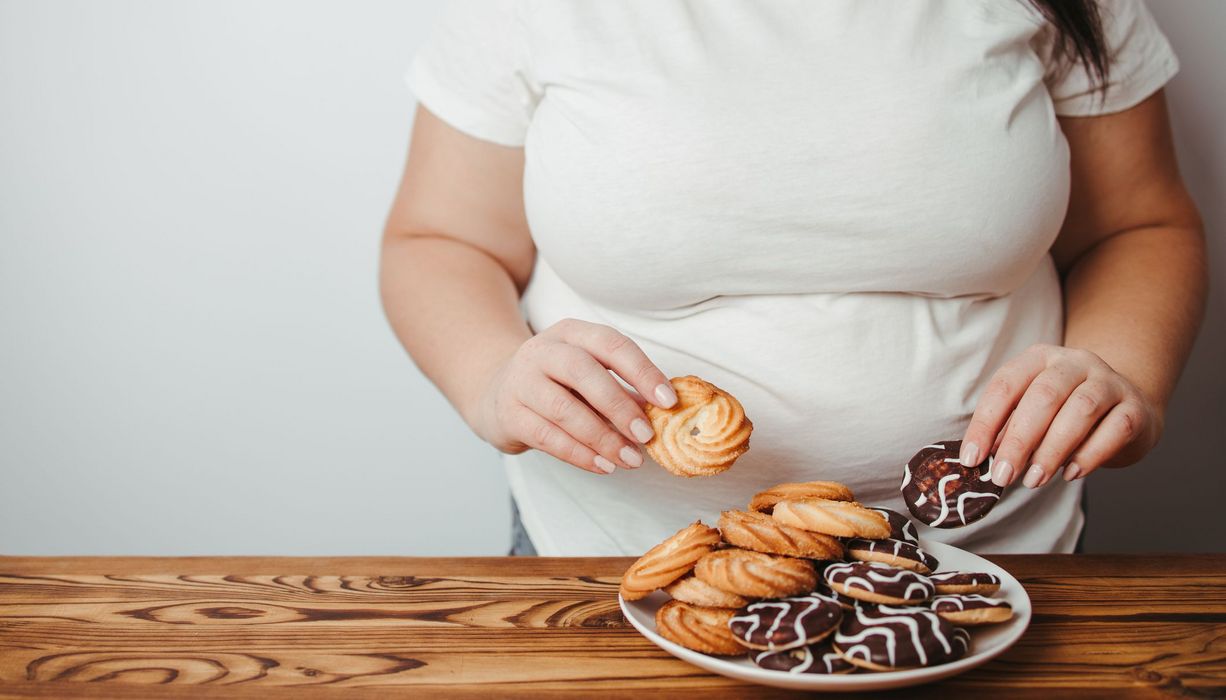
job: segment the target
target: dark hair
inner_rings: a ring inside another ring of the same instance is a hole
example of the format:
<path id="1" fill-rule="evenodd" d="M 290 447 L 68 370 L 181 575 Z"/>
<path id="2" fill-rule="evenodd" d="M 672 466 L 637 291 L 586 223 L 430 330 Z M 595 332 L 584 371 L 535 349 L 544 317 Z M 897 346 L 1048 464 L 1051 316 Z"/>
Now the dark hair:
<path id="1" fill-rule="evenodd" d="M 1100 88 L 1106 84 L 1109 68 L 1109 58 L 1107 54 L 1101 18 L 1097 0 L 1028 0 L 1057 30 L 1057 50 L 1067 59 L 1081 63 L 1098 83 Z"/>

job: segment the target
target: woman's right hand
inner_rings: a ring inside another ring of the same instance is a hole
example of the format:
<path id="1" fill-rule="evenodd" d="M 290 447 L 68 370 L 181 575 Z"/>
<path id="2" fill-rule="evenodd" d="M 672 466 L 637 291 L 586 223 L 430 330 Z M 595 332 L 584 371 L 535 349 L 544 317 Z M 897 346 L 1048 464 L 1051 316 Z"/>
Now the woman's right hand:
<path id="1" fill-rule="evenodd" d="M 644 400 L 666 409 L 677 403 L 677 396 L 666 376 L 631 339 L 608 326 L 566 318 L 524 342 L 496 369 L 466 416 L 475 433 L 501 451 L 515 455 L 533 447 L 589 472 L 611 474 L 617 466 L 635 469 L 644 461 L 639 445 L 648 442 L 654 435 L 641 405 Z M 615 379 L 610 369 L 638 393 L 630 392 Z"/>

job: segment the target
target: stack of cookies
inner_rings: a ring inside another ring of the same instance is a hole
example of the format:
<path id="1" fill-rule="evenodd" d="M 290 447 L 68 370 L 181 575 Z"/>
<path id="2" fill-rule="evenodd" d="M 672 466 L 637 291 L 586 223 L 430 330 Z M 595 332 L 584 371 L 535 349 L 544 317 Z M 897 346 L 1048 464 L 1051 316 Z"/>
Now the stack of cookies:
<path id="1" fill-rule="evenodd" d="M 1013 616 L 1009 602 L 993 597 L 1001 583 L 994 574 L 938 571 L 939 561 L 921 548 L 916 529 L 909 519 L 894 511 L 860 505 L 846 486 L 835 482 L 784 483 L 755 495 L 745 510 L 723 511 L 716 530 L 697 521 L 648 551 L 624 574 L 619 591 L 625 600 L 638 600 L 661 588 L 673 598 L 657 610 L 656 625 L 659 635 L 689 649 L 715 655 L 747 655 L 760 667 L 793 673 L 846 673 L 859 669 L 886 671 L 935 665 L 959 659 L 969 651 L 970 639 L 965 627 L 1006 621 Z"/>

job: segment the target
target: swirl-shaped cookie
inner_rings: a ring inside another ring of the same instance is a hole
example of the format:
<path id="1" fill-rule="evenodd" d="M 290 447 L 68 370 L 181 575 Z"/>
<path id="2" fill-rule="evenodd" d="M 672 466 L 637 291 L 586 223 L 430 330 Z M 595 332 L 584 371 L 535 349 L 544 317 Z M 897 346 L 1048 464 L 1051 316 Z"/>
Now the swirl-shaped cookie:
<path id="1" fill-rule="evenodd" d="M 624 600 L 637 600 L 645 597 L 655 590 L 675 581 L 693 569 L 696 562 L 715 548 L 720 542 L 718 530 L 706 526 L 700 521 L 696 521 L 651 549 L 629 567 L 622 578 L 619 590 Z"/>
<path id="2" fill-rule="evenodd" d="M 854 537 L 872 539 L 883 539 L 889 537 L 891 529 L 886 517 L 855 502 L 820 499 L 782 500 L 773 507 L 772 517 L 780 523 L 819 533 L 840 537 Z"/>
<path id="3" fill-rule="evenodd" d="M 786 500 L 821 499 L 836 501 L 854 501 L 853 492 L 845 485 L 837 482 L 819 481 L 811 482 L 787 483 L 779 484 L 754 495 L 748 505 L 748 510 L 770 513 L 778 502 Z"/>
<path id="4" fill-rule="evenodd" d="M 830 536 L 784 525 L 766 514 L 752 511 L 724 511 L 721 515 L 718 526 L 725 541 L 738 547 L 771 554 L 825 560 L 841 559 L 843 555 L 843 546 L 838 540 Z"/>
<path id="5" fill-rule="evenodd" d="M 686 477 L 714 475 L 728 469 L 749 447 L 749 441 L 753 426 L 738 400 L 730 394 L 695 376 L 685 376 L 669 380 L 679 399 L 670 410 L 648 404 L 645 410 L 654 430 L 654 436 L 646 445 L 647 451 L 656 462 L 675 475 Z"/>
<path id="6" fill-rule="evenodd" d="M 717 588 L 747 597 L 760 598 L 778 598 L 796 595 L 812 591 L 818 581 L 812 564 L 805 560 L 773 555 L 741 549 L 725 549 L 712 552 L 702 557 L 695 566 L 694 573 L 700 579 Z"/>
<path id="7" fill-rule="evenodd" d="M 746 650 L 737 642 L 728 625 L 736 611 L 728 609 L 703 607 L 672 600 L 661 606 L 656 613 L 656 630 L 662 637 L 691 650 L 714 655 L 740 655 Z"/>
<path id="8" fill-rule="evenodd" d="M 692 575 L 687 575 L 664 587 L 664 591 L 677 600 L 699 606 L 708 607 L 738 609 L 749 605 L 750 600 L 742 596 L 722 590 L 703 581 Z"/>

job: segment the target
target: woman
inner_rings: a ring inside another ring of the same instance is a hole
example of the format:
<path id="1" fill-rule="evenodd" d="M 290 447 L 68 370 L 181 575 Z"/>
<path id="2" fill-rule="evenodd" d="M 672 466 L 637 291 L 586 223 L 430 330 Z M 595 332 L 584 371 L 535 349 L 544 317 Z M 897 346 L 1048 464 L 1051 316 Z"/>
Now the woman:
<path id="1" fill-rule="evenodd" d="M 1152 448 L 1162 431 L 1164 410 L 1199 323 L 1206 285 L 1202 226 L 1178 175 L 1161 88 L 1178 67 L 1170 47 L 1140 0 L 1103 3 L 1012 0 L 660 2 L 496 2 L 451 6 L 408 76 L 420 102 L 405 174 L 385 231 L 381 286 L 388 316 L 403 344 L 478 435 L 505 453 L 511 488 L 532 546 L 546 555 L 638 554 L 690 521 L 715 516 L 775 482 L 820 479 L 846 482 L 862 502 L 900 509 L 901 464 L 933 440 L 962 438 L 965 464 L 994 453 L 993 480 L 1011 485 L 991 516 L 969 527 L 924 534 L 978 552 L 1071 552 L 1084 523 L 1080 505 L 1084 479 L 1099 468 L 1131 465 Z M 751 449 L 724 475 L 679 479 L 644 461 L 640 445 L 652 436 L 640 404 L 672 405 L 667 376 L 695 374 L 738 396 L 755 426 Z"/>

